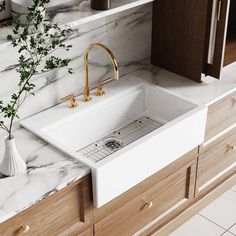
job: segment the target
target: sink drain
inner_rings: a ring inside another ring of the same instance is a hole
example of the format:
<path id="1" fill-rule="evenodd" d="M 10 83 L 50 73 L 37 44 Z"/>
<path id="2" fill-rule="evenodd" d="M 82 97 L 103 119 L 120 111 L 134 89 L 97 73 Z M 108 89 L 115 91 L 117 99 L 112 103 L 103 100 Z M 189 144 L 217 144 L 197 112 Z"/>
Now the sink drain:
<path id="1" fill-rule="evenodd" d="M 108 135 L 95 142 L 90 144 L 82 149 L 78 150 L 77 152 L 84 157 L 95 163 L 100 161 L 119 150 L 125 147 L 135 141 L 139 139 L 162 126 L 163 125 L 153 120 L 148 117 L 142 117 L 139 119 L 134 121 L 123 127 L 113 131 Z"/>
<path id="2" fill-rule="evenodd" d="M 110 150 L 113 151 L 120 149 L 122 147 L 122 143 L 119 141 L 115 139 L 108 139 L 110 140 L 106 140 L 104 144 L 105 147 Z"/>

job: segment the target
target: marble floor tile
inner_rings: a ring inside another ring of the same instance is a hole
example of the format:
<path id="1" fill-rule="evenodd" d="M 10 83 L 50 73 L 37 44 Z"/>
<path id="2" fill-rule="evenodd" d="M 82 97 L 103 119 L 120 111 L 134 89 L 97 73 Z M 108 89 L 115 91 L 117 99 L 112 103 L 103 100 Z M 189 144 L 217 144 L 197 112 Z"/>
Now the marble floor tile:
<path id="1" fill-rule="evenodd" d="M 235 235 L 236 235 L 236 223 L 235 221 L 235 225 L 232 226 L 229 230 L 229 231 Z M 236 213 L 235 212 L 235 214 L 236 214 Z"/>
<path id="2" fill-rule="evenodd" d="M 236 192 L 236 184 L 235 186 L 230 189 Z"/>
<path id="3" fill-rule="evenodd" d="M 225 231 L 226 230 L 222 228 L 210 221 L 199 215 L 195 215 L 192 219 L 188 221 L 179 228 L 174 232 L 169 236 L 187 236 L 189 235 L 194 236 L 204 235 L 209 236 L 218 236 L 222 235 Z"/>
<path id="4" fill-rule="evenodd" d="M 221 236 L 235 236 L 235 235 L 227 231 L 228 232 L 226 232 Z"/>
<path id="5" fill-rule="evenodd" d="M 205 217 L 220 226 L 226 229 L 229 229 L 232 225 L 236 223 L 236 192 L 229 190 L 209 205 L 199 213 L 201 215 Z"/>

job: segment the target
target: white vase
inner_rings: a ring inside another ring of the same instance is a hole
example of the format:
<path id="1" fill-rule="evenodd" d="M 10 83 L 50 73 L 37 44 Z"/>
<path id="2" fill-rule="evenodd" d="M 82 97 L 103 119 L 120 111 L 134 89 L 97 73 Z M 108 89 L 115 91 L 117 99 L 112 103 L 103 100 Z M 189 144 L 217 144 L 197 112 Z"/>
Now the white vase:
<path id="1" fill-rule="evenodd" d="M 5 154 L 2 162 L 0 166 L 0 173 L 7 176 L 13 176 L 21 174 L 25 172 L 27 168 L 25 163 L 19 154 L 17 150 L 15 142 L 15 138 L 13 136 L 10 140 L 8 137 L 5 140 Z"/>
<path id="2" fill-rule="evenodd" d="M 19 15 L 20 16 L 19 20 L 24 24 L 26 23 L 26 19 L 28 12 L 28 7 L 32 5 L 33 5 L 33 0 L 11 0 L 11 11 L 13 16 Z M 40 10 L 41 10 L 41 14 L 44 19 L 46 12 L 43 8 L 41 8 L 37 9 Z"/>

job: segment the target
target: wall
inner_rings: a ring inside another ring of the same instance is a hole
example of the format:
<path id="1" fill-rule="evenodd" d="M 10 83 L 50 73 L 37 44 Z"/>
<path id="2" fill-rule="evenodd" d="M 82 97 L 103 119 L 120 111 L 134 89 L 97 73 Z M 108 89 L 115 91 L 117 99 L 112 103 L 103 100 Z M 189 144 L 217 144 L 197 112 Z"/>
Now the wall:
<path id="1" fill-rule="evenodd" d="M 111 49 L 116 57 L 119 65 L 121 76 L 140 67 L 145 64 L 149 63 L 151 39 L 151 4 L 142 6 L 92 22 L 82 25 L 68 42 L 73 45 L 73 49 L 69 52 L 68 56 L 72 59 L 71 65 L 74 69 L 75 75 L 70 75 L 66 74 L 64 69 L 57 70 L 34 78 L 34 82 L 37 86 L 35 92 L 36 96 L 28 96 L 20 111 L 20 117 L 24 118 L 55 105 L 59 103 L 61 97 L 73 93 L 77 94 L 82 92 L 83 88 L 84 75 L 83 66 L 83 55 L 84 51 L 89 44 L 95 42 L 103 43 Z M 17 89 L 18 76 L 15 70 L 17 66 L 17 59 L 16 50 L 9 45 L 4 47 L 0 44 L 0 99 L 8 100 L 11 93 Z M 108 76 L 112 68 L 105 54 L 98 50 L 91 53 L 89 70 L 90 84 L 92 88 L 97 84 L 97 80 Z"/>

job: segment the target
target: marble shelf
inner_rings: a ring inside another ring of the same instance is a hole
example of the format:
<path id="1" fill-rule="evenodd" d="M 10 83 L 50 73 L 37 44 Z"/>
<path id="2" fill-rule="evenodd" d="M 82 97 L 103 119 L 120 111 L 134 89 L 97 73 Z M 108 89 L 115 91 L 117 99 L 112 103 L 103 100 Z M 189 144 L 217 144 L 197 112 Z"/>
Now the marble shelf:
<path id="1" fill-rule="evenodd" d="M 155 0 L 111 0 L 111 4 L 112 8 L 108 10 L 103 11 L 99 11 L 91 9 L 89 0 L 51 0 L 50 4 L 47 7 L 47 17 L 54 22 L 56 22 L 60 25 L 67 25 L 73 28 L 75 28 L 82 24 L 90 22 L 112 15 L 129 9 L 149 3 Z M 4 27 L 3 24 L 0 24 L 0 49 L 10 44 L 8 43 L 5 36 L 11 33 L 11 27 Z"/>

